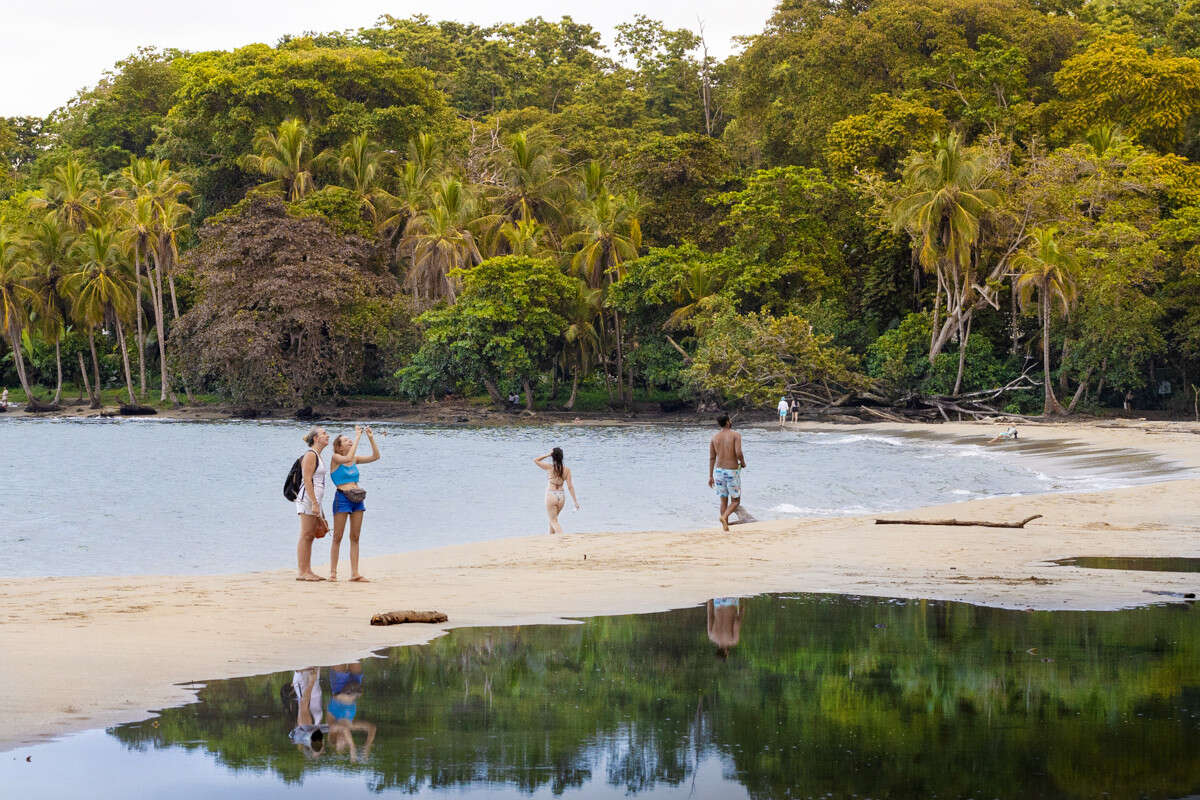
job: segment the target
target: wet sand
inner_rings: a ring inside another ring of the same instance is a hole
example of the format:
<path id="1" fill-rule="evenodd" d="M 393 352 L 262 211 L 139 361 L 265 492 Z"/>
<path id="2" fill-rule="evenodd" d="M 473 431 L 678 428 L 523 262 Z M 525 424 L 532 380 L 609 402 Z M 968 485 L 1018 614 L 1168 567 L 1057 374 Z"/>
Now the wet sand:
<path id="1" fill-rule="evenodd" d="M 699 603 L 711 597 L 777 591 L 824 592 L 953 600 L 1023 609 L 1112 609 L 1165 600 L 1154 592 L 1196 592 L 1200 574 L 1081 569 L 1054 565 L 1051 560 L 1079 556 L 1200 557 L 1200 478 L 1188 477 L 1104 492 L 993 498 L 886 515 L 895 518 L 1016 520 L 1043 514 L 1023 529 L 873 525 L 873 517 L 767 522 L 737 526 L 726 535 L 715 525 L 701 531 L 540 535 L 363 559 L 366 584 L 296 582 L 291 569 L 231 576 L 57 578 L 0 580 L 0 707 L 6 708 L 7 723 L 0 731 L 0 751 L 70 732 L 144 718 L 148 710 L 189 701 L 194 682 L 351 660 L 380 647 L 423 642 L 451 627 L 562 622 L 569 617 L 653 611 Z M 1190 469 L 1200 469 L 1200 425 L 1185 423 L 1101 423 L 1021 426 L 1021 447 L 1085 445 L 1110 466 L 1146 464 L 1142 451 Z M 979 442 L 1003 426 L 961 423 L 935 426 L 881 424 L 854 426 L 854 432 L 928 433 Z M 447 625 L 369 626 L 372 613 L 401 609 L 436 609 L 450 615 Z M 753 510 L 753 483 L 747 480 L 747 505 Z M 371 554 L 369 527 L 362 547 Z M 704 453 L 691 454 L 703 470 Z"/>

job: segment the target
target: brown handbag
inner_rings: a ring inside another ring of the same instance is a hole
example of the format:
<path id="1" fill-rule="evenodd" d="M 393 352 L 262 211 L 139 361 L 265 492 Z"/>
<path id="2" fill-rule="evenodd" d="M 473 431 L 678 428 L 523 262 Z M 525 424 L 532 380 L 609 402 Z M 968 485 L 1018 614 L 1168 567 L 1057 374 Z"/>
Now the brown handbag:
<path id="1" fill-rule="evenodd" d="M 323 516 L 316 516 L 317 521 L 314 529 L 313 538 L 321 538 L 325 537 L 329 530 L 329 526 L 328 523 Z"/>
<path id="2" fill-rule="evenodd" d="M 339 490 L 351 503 L 360 503 L 364 501 L 367 493 L 365 489 L 361 488 L 344 488 Z"/>

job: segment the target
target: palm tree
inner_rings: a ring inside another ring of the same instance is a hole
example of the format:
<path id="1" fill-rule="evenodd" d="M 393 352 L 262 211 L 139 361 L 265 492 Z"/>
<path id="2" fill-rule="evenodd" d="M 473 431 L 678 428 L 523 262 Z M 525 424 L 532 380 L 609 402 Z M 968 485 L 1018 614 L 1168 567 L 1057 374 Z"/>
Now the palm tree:
<path id="1" fill-rule="evenodd" d="M 244 169 L 265 175 L 273 179 L 259 187 L 268 191 L 281 191 L 289 202 L 301 199 L 315 188 L 312 172 L 314 158 L 308 126 L 295 118 L 282 121 L 275 132 L 265 126 L 259 127 L 251 143 L 255 152 L 241 157 L 240 164 Z"/>
<path id="2" fill-rule="evenodd" d="M 1044 385 L 1044 415 L 1066 413 L 1053 393 L 1050 372 L 1050 332 L 1055 300 L 1061 305 L 1063 316 L 1067 315 L 1076 298 L 1076 291 L 1073 274 L 1074 266 L 1072 258 L 1061 250 L 1056 240 L 1057 228 L 1053 226 L 1046 228 L 1034 228 L 1030 235 L 1031 242 L 1028 248 L 1013 259 L 1012 267 L 1017 276 L 1016 286 L 1023 310 L 1031 304 L 1035 293 L 1038 299 L 1038 312 L 1042 326 L 1042 338 Z"/>
<path id="3" fill-rule="evenodd" d="M 895 231 L 907 230 L 913 239 L 915 252 L 921 265 L 938 277 L 929 358 L 932 363 L 954 332 L 959 333 L 960 349 L 959 383 L 962 375 L 962 356 L 966 347 L 965 323 L 969 323 L 976 283 L 974 276 L 974 252 L 980 233 L 980 221 L 983 214 L 999 201 L 996 192 L 983 186 L 987 176 L 984 156 L 966 151 L 956 131 L 946 136 L 934 135 L 932 151 L 915 155 L 904 172 L 903 183 L 905 194 L 888 211 Z M 944 300 L 947 318 L 939 329 L 939 305 Z"/>
<path id="4" fill-rule="evenodd" d="M 592 288 L 602 289 L 625 275 L 625 263 L 637 257 L 642 242 L 639 218 L 643 205 L 635 192 L 617 196 L 607 191 L 602 168 L 594 162 L 583 169 L 581 191 L 576 208 L 576 231 L 563 240 L 564 249 L 577 248 L 571 259 L 572 270 Z M 614 310 L 612 322 L 616 345 L 616 365 L 618 393 L 624 401 L 628 401 L 624 389 L 624 356 L 620 314 Z"/>
<path id="5" fill-rule="evenodd" d="M 1109 123 L 1092 125 L 1084 134 L 1083 139 L 1089 146 L 1097 158 L 1103 157 L 1108 150 L 1125 139 L 1120 126 Z"/>
<path id="6" fill-rule="evenodd" d="M 668 329 L 685 327 L 689 319 L 699 311 L 702 301 L 717 294 L 723 286 L 723 277 L 705 263 L 698 263 L 692 265 L 679 275 L 674 302 L 679 304 L 662 327 Z"/>
<path id="7" fill-rule="evenodd" d="M 12 349 L 19 382 L 26 395 L 28 405 L 35 406 L 36 402 L 27 374 L 21 347 L 22 332 L 29 321 L 29 310 L 36 297 L 30 286 L 32 278 L 29 262 L 25 258 L 24 243 L 15 227 L 4 223 L 0 223 L 0 333 L 9 343 Z"/>
<path id="8" fill-rule="evenodd" d="M 89 329 L 93 356 L 95 360 L 94 329 L 105 324 L 112 324 L 121 350 L 129 402 L 135 404 L 133 385 L 123 325 L 134 313 L 134 288 L 130 271 L 123 259 L 115 232 L 110 226 L 88 227 L 76 243 L 76 253 L 80 268 L 66 278 L 65 284 L 74 299 L 73 314 L 78 321 Z"/>
<path id="9" fill-rule="evenodd" d="M 144 191 L 126 199 L 119 207 L 120 228 L 117 239 L 122 247 L 133 259 L 135 280 L 135 301 L 137 332 L 136 342 L 139 361 L 139 394 L 144 398 L 146 390 L 144 312 L 142 304 L 142 282 L 143 262 L 148 262 L 157 233 L 157 208 L 153 196 Z M 146 263 L 146 272 L 149 277 L 149 264 Z M 152 303 L 157 317 L 157 304 Z M 163 342 L 160 335 L 159 340 L 160 347 Z M 150 292 L 153 298 L 153 283 Z"/>
<path id="10" fill-rule="evenodd" d="M 36 326 L 45 339 L 53 338 L 55 346 L 57 381 L 52 405 L 57 405 L 60 400 L 63 382 L 62 369 L 61 344 L 69 309 L 63 281 L 72 268 L 71 255 L 74 238 L 71 231 L 58 218 L 54 212 L 50 212 L 34 224 L 28 247 L 29 260 L 33 271 L 32 287 L 36 297 Z"/>
<path id="11" fill-rule="evenodd" d="M 498 230 L 499 235 L 504 241 L 508 252 L 515 255 L 525 255 L 532 256 L 536 255 L 544 249 L 543 241 L 549 233 L 547 227 L 533 218 L 519 220 L 515 222 L 509 221 L 504 222 Z"/>
<path id="12" fill-rule="evenodd" d="M 497 179 L 493 201 L 502 216 L 513 222 L 535 219 L 554 225 L 562 225 L 565 221 L 563 202 L 568 186 L 559 166 L 562 157 L 561 150 L 545 136 L 534 136 L 521 132 L 512 136 L 507 145 L 498 151 L 494 157 Z"/>
<path id="13" fill-rule="evenodd" d="M 452 303 L 456 300 L 457 282 L 451 273 L 455 270 L 473 266 L 483 261 L 472 228 L 480 223 L 475 214 L 476 202 L 466 186 L 456 178 L 443 178 L 433 190 L 432 206 L 411 219 L 406 226 L 401 246 L 410 256 L 411 264 L 408 276 L 409 286 L 417 296 L 431 299 L 448 298 Z"/>
<path id="14" fill-rule="evenodd" d="M 562 314 L 569 324 L 564 333 L 564 361 L 572 365 L 572 387 L 570 396 L 563 408 L 570 411 L 575 404 L 581 375 L 586 373 L 590 367 L 592 355 L 600 349 L 600 337 L 595 322 L 602 312 L 604 297 L 602 289 L 591 289 L 581 280 L 577 280 L 576 293 L 568 298 Z"/>
<path id="15" fill-rule="evenodd" d="M 98 177 L 94 171 L 86 168 L 75 158 L 55 167 L 51 175 L 43 181 L 44 199 L 34 201 L 35 205 L 52 207 L 67 226 L 77 233 L 82 232 L 86 227 L 99 219 L 98 207 L 101 199 Z"/>
<path id="16" fill-rule="evenodd" d="M 336 155 L 323 154 L 319 161 L 332 163 L 342 185 L 353 193 L 359 201 L 363 211 L 374 225 L 378 223 L 380 207 L 388 195 L 380 188 L 380 182 L 389 159 L 370 138 L 365 132 L 353 137 L 340 148 Z"/>

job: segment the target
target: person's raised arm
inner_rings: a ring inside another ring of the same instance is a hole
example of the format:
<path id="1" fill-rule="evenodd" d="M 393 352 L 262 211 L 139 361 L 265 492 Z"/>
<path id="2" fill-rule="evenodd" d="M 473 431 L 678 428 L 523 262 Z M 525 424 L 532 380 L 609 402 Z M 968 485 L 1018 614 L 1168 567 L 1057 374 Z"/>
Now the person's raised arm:
<path id="1" fill-rule="evenodd" d="M 548 471 L 552 468 L 550 466 L 543 463 L 544 460 L 551 457 L 550 453 L 537 457 L 533 459 L 534 463 L 542 469 Z"/>
<path id="2" fill-rule="evenodd" d="M 576 496 L 575 490 L 573 484 L 572 474 L 571 470 L 567 467 L 565 477 L 565 481 L 577 511 L 582 510 Z"/>
<path id="3" fill-rule="evenodd" d="M 335 449 L 331 456 L 331 462 L 335 467 L 341 465 L 347 464 L 352 465 L 356 463 L 356 456 L 357 450 L 362 433 L 361 427 L 355 426 L 355 438 L 352 446 L 349 452 L 345 456 L 338 454 Z"/>
<path id="4" fill-rule="evenodd" d="M 365 431 L 372 449 L 371 455 L 369 456 L 358 458 L 356 463 L 364 464 L 373 462 L 379 460 L 380 456 L 380 452 L 377 444 L 374 438 L 372 429 L 368 426 Z"/>

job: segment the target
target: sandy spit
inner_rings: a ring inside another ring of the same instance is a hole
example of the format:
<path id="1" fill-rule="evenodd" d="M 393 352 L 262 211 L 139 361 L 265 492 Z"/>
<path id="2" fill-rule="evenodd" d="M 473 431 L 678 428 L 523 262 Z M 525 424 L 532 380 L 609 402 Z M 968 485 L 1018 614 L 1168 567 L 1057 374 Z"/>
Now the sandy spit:
<path id="1" fill-rule="evenodd" d="M 1193 592 L 1200 588 L 1200 575 L 1083 569 L 1050 565 L 1047 560 L 1075 556 L 1200 556 L 1200 479 L 1189 478 L 1103 492 L 986 499 L 888 515 L 897 518 L 1021 519 L 1036 512 L 1044 516 L 1021 529 L 873 525 L 873 517 L 770 522 L 686 532 L 580 533 L 554 538 L 541 535 L 364 559 L 369 584 L 295 582 L 292 569 L 227 576 L 0 579 L 0 707 L 6 708 L 6 725 L 0 728 L 0 752 L 75 731 L 143 719 L 150 710 L 190 701 L 199 681 L 347 661 L 388 646 L 425 642 L 453 627 L 561 622 L 570 617 L 653 611 L 696 604 L 710 597 L 784 590 L 952 600 L 1022 609 L 1113 609 L 1164 600 L 1146 591 Z M 1200 424 L 1129 422 L 1022 426 L 1021 438 L 1077 441 L 1099 449 L 1146 451 L 1200 470 Z M 371 627 L 367 621 L 376 612 L 409 608 L 445 611 L 449 624 Z M 939 434 L 990 437 L 994 425 L 965 423 L 935 426 Z M 879 424 L 853 428 L 883 433 L 929 430 L 929 426 Z M 289 565 L 293 554 L 282 552 L 279 563 Z M 368 524 L 363 549 L 371 552 Z"/>

